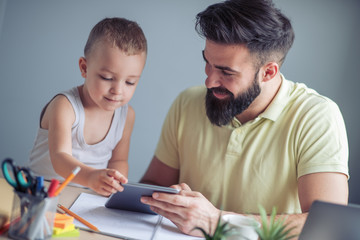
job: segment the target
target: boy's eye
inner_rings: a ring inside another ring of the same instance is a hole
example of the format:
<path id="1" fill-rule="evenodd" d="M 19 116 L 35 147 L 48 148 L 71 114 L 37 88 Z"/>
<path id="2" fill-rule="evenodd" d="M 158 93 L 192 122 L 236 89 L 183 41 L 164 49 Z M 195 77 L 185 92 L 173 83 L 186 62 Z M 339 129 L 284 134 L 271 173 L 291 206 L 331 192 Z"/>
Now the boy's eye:
<path id="1" fill-rule="evenodd" d="M 100 74 L 100 78 L 104 80 L 111 81 L 113 79 L 111 78 L 107 78 L 101 75 Z"/>
<path id="2" fill-rule="evenodd" d="M 126 81 L 126 84 L 129 85 L 135 85 L 135 83 L 133 82 Z"/>

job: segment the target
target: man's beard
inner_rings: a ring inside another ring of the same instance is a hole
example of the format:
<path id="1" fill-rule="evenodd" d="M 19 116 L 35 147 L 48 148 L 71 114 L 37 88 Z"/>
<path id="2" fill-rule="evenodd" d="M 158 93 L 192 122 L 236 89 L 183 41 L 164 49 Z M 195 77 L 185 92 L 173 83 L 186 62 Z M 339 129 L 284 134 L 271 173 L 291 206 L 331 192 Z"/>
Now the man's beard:
<path id="1" fill-rule="evenodd" d="M 255 75 L 253 83 L 245 92 L 241 94 L 235 99 L 234 96 L 231 92 L 224 88 L 219 87 L 213 88 L 207 90 L 206 99 L 206 112 L 209 119 L 211 123 L 218 126 L 222 126 L 226 125 L 237 115 L 241 113 L 249 107 L 250 105 L 260 93 L 261 89 L 257 80 L 258 71 Z M 228 98 L 221 100 L 217 98 L 213 95 L 213 92 L 226 93 L 230 96 Z"/>

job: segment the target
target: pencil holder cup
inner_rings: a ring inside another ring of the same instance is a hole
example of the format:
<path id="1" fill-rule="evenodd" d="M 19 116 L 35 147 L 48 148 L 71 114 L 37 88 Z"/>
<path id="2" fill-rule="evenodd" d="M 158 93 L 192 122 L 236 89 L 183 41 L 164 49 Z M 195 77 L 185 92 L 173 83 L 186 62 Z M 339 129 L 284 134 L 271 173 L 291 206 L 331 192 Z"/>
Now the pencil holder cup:
<path id="1" fill-rule="evenodd" d="M 47 239 L 51 238 L 53 230 L 53 224 L 57 205 L 58 201 L 58 197 L 51 197 L 36 196 L 21 192 L 15 191 L 12 210 L 11 215 L 11 221 L 8 234 L 11 238 L 16 239 L 23 239 L 36 240 Z"/>

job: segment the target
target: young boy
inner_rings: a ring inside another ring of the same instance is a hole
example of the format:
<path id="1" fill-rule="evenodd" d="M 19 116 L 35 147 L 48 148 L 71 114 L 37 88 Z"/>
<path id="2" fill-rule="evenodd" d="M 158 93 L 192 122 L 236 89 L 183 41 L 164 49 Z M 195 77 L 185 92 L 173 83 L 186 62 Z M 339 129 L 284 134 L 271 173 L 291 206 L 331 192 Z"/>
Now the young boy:
<path id="1" fill-rule="evenodd" d="M 124 190 L 120 183 L 127 183 L 128 167 L 128 156 L 130 140 L 135 118 L 134 110 L 128 103 L 134 93 L 146 61 L 147 51 L 147 42 L 142 30 L 135 22 L 120 18 L 107 18 L 95 25 L 90 34 L 84 50 L 84 57 L 79 58 L 79 67 L 83 78 L 85 78 L 84 84 L 57 95 L 44 107 L 40 119 L 40 127 L 30 157 L 30 167 L 35 174 L 43 176 L 47 179 L 56 178 L 61 179 L 67 177 L 76 166 L 80 166 L 81 170 L 73 180 L 73 182 L 90 188 L 99 194 L 107 196 L 114 192 Z"/>

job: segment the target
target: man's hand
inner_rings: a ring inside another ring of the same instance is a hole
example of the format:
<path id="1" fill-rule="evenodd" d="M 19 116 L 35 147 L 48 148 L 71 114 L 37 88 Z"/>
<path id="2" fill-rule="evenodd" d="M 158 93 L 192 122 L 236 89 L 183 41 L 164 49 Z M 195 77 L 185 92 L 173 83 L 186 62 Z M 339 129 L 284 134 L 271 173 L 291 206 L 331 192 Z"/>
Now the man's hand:
<path id="1" fill-rule="evenodd" d="M 203 229 L 207 232 L 213 232 L 216 226 L 221 211 L 216 208 L 199 192 L 192 191 L 188 185 L 184 183 L 171 186 L 172 187 L 181 190 L 179 194 L 155 193 L 150 197 L 142 197 L 141 202 L 151 206 L 151 210 L 169 219 L 184 233 L 195 236 L 203 236 L 200 231 L 194 229 L 195 227 L 199 227 Z"/>

